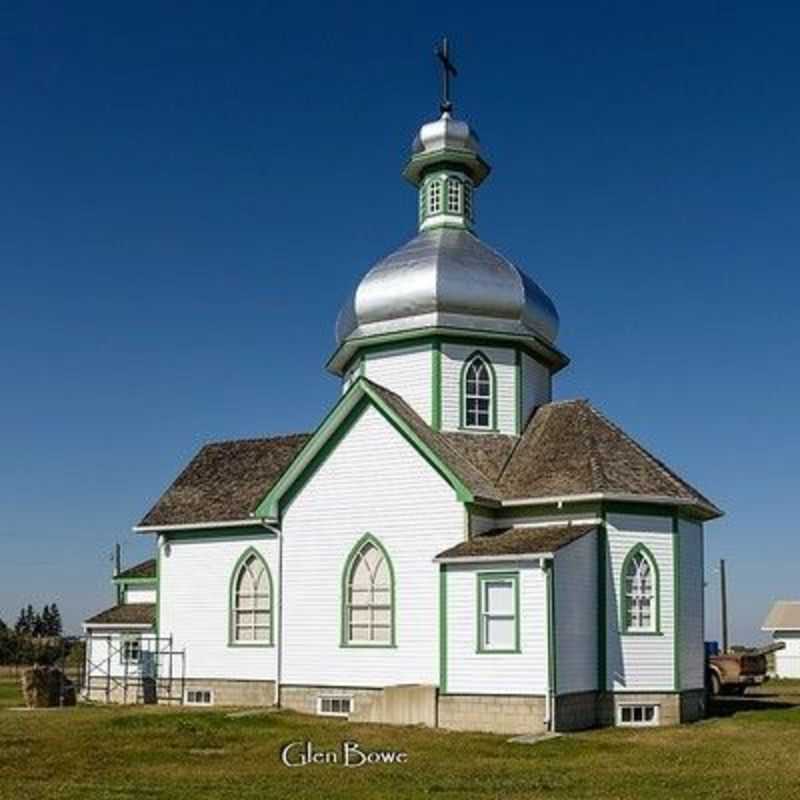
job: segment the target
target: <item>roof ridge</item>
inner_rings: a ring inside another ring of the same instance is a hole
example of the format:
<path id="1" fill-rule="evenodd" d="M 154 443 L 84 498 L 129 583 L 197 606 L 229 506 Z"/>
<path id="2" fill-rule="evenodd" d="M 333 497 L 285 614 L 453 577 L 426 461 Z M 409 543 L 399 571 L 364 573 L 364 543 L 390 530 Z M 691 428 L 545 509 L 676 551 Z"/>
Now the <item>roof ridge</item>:
<path id="1" fill-rule="evenodd" d="M 598 458 L 598 443 L 590 425 L 588 425 L 586 416 L 583 413 L 580 417 L 584 435 L 590 444 L 587 449 L 589 466 L 591 477 L 595 487 L 604 486 L 608 478 L 607 474 L 602 465 L 602 460 Z M 593 408 L 587 401 L 581 404 L 583 411 L 589 411 Z"/>
<path id="2" fill-rule="evenodd" d="M 229 444 L 237 444 L 274 441 L 311 436 L 313 434 L 309 432 L 293 432 L 291 433 L 260 437 L 247 437 L 239 439 L 227 439 L 207 441 L 201 445 L 201 449 L 208 447 Z"/>
<path id="3" fill-rule="evenodd" d="M 551 402 L 536 407 L 530 416 L 523 433 L 515 444 L 506 462 L 501 470 L 495 483 L 496 487 L 500 485 L 504 479 L 507 471 L 522 442 L 530 435 L 531 448 L 541 435 L 553 406 Z M 542 419 L 541 423 L 537 426 L 537 419 Z M 540 418 L 540 413 L 545 416 Z"/>

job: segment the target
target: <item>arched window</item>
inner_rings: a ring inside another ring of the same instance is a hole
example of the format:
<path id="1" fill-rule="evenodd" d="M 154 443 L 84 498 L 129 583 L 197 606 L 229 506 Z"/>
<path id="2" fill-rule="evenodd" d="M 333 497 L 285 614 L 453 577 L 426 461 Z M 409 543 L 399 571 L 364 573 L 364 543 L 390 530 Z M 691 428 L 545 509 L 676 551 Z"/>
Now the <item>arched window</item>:
<path id="1" fill-rule="evenodd" d="M 230 644 L 257 645 L 270 645 L 273 641 L 273 596 L 271 575 L 265 562 L 255 550 L 249 549 L 238 561 L 232 576 L 231 601 Z"/>
<path id="2" fill-rule="evenodd" d="M 372 536 L 367 535 L 355 546 L 348 559 L 344 571 L 343 628 L 342 645 L 347 646 L 393 646 L 395 641 L 394 620 L 394 577 L 391 562 L 382 546 Z"/>
<path id="3" fill-rule="evenodd" d="M 462 374 L 462 425 L 466 428 L 489 429 L 494 427 L 494 389 L 495 383 L 493 369 L 487 358 L 479 353 L 475 353 L 465 364 Z"/>
<path id="4" fill-rule="evenodd" d="M 626 633 L 653 633 L 658 631 L 659 624 L 658 593 L 658 572 L 655 560 L 644 545 L 637 545 L 629 553 L 625 560 L 622 571 L 623 607 L 623 628 Z"/>

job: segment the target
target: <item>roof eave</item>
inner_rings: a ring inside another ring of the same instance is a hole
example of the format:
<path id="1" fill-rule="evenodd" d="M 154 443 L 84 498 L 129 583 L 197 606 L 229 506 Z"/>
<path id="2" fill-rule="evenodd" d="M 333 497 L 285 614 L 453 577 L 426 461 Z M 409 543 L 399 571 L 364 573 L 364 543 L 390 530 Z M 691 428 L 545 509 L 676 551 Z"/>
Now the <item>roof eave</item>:
<path id="1" fill-rule="evenodd" d="M 267 517 L 260 517 L 254 515 L 247 519 L 223 521 L 211 521 L 187 523 L 179 523 L 160 525 L 136 525 L 131 529 L 137 533 L 164 533 L 172 531 L 179 531 L 244 527 L 250 527 L 269 524 L 277 524 L 278 520 Z"/>
<path id="2" fill-rule="evenodd" d="M 555 555 L 551 552 L 529 552 L 531 553 L 487 555 L 457 556 L 438 556 L 433 559 L 434 563 L 468 563 L 499 562 L 541 560 L 553 559 Z"/>
<path id="3" fill-rule="evenodd" d="M 712 505 L 688 498 L 680 498 L 664 495 L 646 495 L 625 493 L 596 492 L 592 493 L 555 495 L 542 497 L 517 498 L 500 501 L 502 507 L 510 507 L 537 505 L 556 505 L 560 507 L 565 504 L 579 502 L 594 501 L 623 502 L 679 506 L 696 510 L 703 519 L 709 520 L 724 517 L 724 512 Z"/>

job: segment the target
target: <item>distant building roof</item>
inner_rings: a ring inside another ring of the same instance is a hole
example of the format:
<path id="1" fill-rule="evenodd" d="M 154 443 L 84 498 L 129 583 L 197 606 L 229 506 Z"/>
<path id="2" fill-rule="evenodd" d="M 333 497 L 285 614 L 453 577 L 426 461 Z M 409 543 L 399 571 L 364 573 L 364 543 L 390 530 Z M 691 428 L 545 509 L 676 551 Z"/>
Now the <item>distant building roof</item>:
<path id="1" fill-rule="evenodd" d="M 115 576 L 115 580 L 134 579 L 156 579 L 156 559 L 149 559 L 124 570 Z"/>
<path id="2" fill-rule="evenodd" d="M 84 624 L 88 627 L 98 625 L 130 625 L 153 626 L 155 622 L 155 604 L 140 604 L 121 604 L 103 611 L 86 620 Z"/>
<path id="3" fill-rule="evenodd" d="M 494 529 L 478 535 L 440 553 L 436 558 L 442 560 L 465 558 L 523 555 L 544 555 L 551 554 L 597 528 L 595 524 L 583 525 L 529 526 L 523 527 Z"/>
<path id="4" fill-rule="evenodd" d="M 800 601 L 776 601 L 769 612 L 762 626 L 762 630 L 768 631 L 783 630 L 800 630 Z"/>

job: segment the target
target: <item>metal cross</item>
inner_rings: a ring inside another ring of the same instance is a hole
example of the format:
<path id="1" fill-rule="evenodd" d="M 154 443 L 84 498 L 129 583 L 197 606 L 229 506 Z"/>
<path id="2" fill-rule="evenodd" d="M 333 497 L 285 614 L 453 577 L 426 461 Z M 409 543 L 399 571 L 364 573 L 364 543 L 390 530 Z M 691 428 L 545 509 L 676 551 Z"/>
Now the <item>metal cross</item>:
<path id="1" fill-rule="evenodd" d="M 442 113 L 448 113 L 452 111 L 453 105 L 450 96 L 450 76 L 457 77 L 457 70 L 450 58 L 448 43 L 448 39 L 444 37 L 440 45 L 438 45 L 435 51 L 436 56 L 441 63 L 443 72 L 443 90 L 442 101 L 440 104 L 440 109 Z"/>

